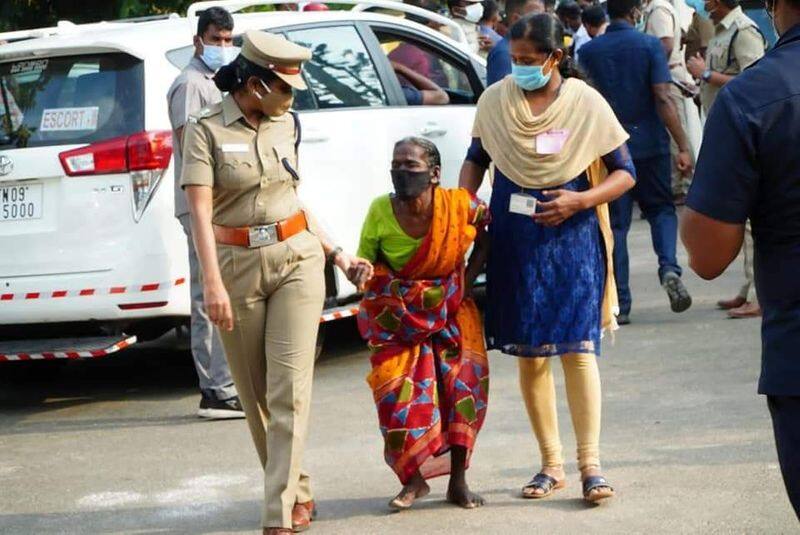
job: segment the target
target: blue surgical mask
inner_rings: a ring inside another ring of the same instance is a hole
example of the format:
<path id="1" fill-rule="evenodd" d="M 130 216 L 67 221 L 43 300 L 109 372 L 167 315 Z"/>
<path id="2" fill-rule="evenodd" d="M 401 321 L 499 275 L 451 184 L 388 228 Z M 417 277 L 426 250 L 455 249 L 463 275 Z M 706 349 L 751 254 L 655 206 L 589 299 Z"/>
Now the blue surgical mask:
<path id="1" fill-rule="evenodd" d="M 212 70 L 216 72 L 221 67 L 228 64 L 236 58 L 240 51 L 239 47 L 226 47 L 204 44 L 203 45 L 203 53 L 201 57 L 202 61 Z"/>
<path id="2" fill-rule="evenodd" d="M 635 28 L 637 31 L 644 32 L 646 27 L 646 20 L 643 13 L 639 10 L 639 16 L 636 20 L 635 24 Z"/>
<path id="3" fill-rule="evenodd" d="M 709 19 L 711 14 L 706 10 L 704 0 L 686 0 L 686 3 L 696 11 L 698 15 L 705 19 Z"/>
<path id="4" fill-rule="evenodd" d="M 524 90 L 531 91 L 544 87 L 550 80 L 552 73 L 544 74 L 543 69 L 544 65 L 538 66 L 519 65 L 515 64 L 512 67 L 512 76 L 517 85 Z M 550 57 L 545 61 L 545 65 L 550 58 Z"/>

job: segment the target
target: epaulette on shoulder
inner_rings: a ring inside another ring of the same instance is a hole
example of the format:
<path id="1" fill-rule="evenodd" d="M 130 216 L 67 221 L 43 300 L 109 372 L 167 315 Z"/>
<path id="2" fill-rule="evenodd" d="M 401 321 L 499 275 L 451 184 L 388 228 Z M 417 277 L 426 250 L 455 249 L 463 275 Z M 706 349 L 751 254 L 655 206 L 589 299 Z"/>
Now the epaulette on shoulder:
<path id="1" fill-rule="evenodd" d="M 196 123 L 203 119 L 207 118 L 222 112 L 222 107 L 221 103 L 208 106 L 189 116 L 189 122 Z"/>

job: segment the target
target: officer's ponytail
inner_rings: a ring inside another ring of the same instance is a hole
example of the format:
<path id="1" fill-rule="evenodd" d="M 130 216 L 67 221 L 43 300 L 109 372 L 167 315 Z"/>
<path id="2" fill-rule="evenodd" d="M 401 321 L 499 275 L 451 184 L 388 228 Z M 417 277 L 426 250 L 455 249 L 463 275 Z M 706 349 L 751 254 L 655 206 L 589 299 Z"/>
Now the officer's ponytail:
<path id="1" fill-rule="evenodd" d="M 240 54 L 236 59 L 229 64 L 222 67 L 218 70 L 213 79 L 215 84 L 220 91 L 230 93 L 235 92 L 243 88 L 248 80 L 254 76 L 268 83 L 275 79 L 276 75 L 271 71 L 263 68 L 253 63 Z"/>
<path id="2" fill-rule="evenodd" d="M 237 74 L 236 61 L 223 66 L 218 70 L 213 79 L 215 84 L 220 91 L 225 92 L 231 92 L 236 87 L 238 78 Z"/>

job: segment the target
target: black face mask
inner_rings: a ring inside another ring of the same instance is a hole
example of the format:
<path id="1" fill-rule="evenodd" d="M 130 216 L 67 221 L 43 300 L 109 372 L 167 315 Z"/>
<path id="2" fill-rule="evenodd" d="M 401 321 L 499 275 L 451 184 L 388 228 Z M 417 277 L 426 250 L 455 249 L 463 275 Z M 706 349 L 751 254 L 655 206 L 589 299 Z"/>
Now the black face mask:
<path id="1" fill-rule="evenodd" d="M 391 169 L 391 175 L 396 195 L 402 200 L 411 200 L 421 195 L 431 184 L 431 170 L 419 171 L 411 171 L 399 169 Z"/>

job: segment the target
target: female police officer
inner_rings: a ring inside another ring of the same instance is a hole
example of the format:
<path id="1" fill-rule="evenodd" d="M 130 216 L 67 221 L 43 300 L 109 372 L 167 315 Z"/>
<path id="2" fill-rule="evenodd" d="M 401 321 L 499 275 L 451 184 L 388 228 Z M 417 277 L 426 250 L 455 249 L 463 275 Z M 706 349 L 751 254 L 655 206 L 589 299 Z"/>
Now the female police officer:
<path id="1" fill-rule="evenodd" d="M 220 329 L 230 367 L 265 474 L 265 501 L 262 519 L 265 533 L 286 533 L 309 526 L 314 508 L 308 477 L 301 469 L 310 403 L 315 343 L 325 293 L 323 270 L 326 256 L 353 279 L 371 271 L 370 263 L 343 253 L 326 238 L 297 198 L 297 147 L 299 129 L 294 114 L 287 113 L 293 102 L 293 88 L 306 89 L 301 73 L 301 62 L 310 59 L 310 51 L 276 35 L 251 30 L 245 34 L 240 56 L 214 76 L 218 88 L 229 93 L 221 103 L 200 111 L 188 123 L 183 147 L 184 163 L 181 181 L 189 201 L 197 249 L 203 270 L 205 305 L 211 319 Z"/>

